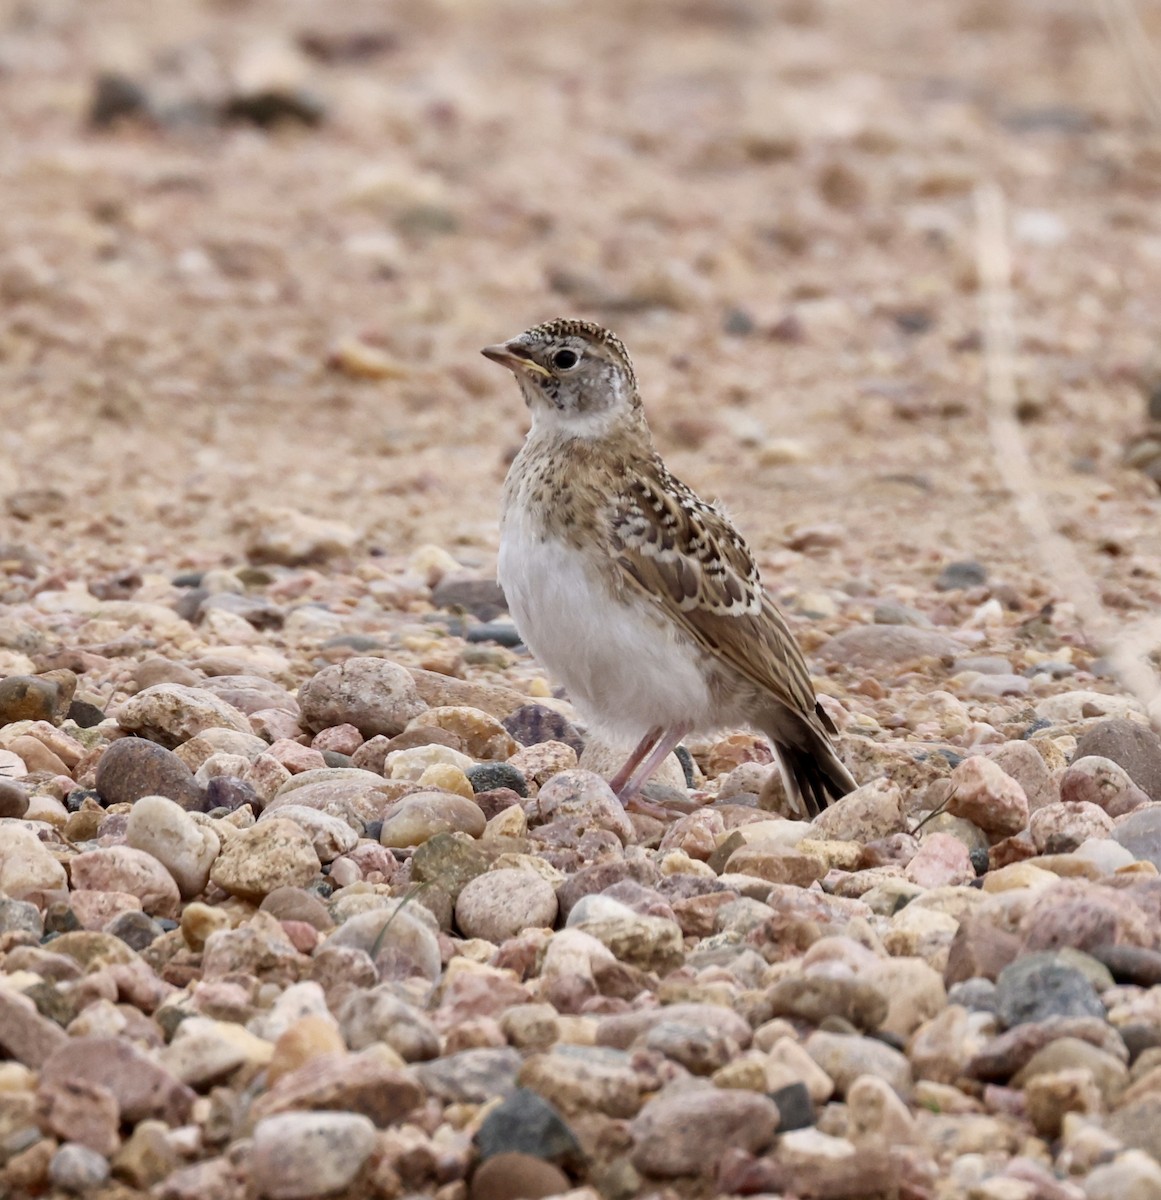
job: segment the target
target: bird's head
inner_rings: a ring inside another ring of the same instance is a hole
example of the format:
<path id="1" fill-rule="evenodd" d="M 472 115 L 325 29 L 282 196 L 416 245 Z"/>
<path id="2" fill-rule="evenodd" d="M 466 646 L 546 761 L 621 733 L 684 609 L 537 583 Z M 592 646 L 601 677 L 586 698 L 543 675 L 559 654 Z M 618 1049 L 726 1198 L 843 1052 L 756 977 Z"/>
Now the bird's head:
<path id="1" fill-rule="evenodd" d="M 639 426 L 644 419 L 634 371 L 625 347 L 615 334 L 593 323 L 571 319 L 558 319 L 534 327 L 506 342 L 483 348 L 483 355 L 513 371 L 532 416 L 534 427 L 568 437 L 595 438 L 606 436 L 622 426 Z"/>

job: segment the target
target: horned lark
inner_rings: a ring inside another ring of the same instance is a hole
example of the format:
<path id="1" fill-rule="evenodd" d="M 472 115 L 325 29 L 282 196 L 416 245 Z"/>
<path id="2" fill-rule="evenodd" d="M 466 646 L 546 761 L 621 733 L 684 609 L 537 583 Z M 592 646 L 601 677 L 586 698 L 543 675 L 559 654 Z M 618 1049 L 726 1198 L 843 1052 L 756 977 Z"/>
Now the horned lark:
<path id="1" fill-rule="evenodd" d="M 611 784 L 624 803 L 632 798 L 679 742 L 691 733 L 749 726 L 770 737 L 791 801 L 808 816 L 857 786 L 830 742 L 836 728 L 817 700 L 802 654 L 780 613 L 763 589 L 753 556 L 726 516 L 670 474 L 654 447 L 630 358 L 616 335 L 590 322 L 559 318 L 482 352 L 514 373 L 532 417 L 531 429 L 508 474 L 504 489 L 499 574 L 516 626 L 535 657 L 565 688 L 583 717 L 606 741 L 639 740 Z"/>

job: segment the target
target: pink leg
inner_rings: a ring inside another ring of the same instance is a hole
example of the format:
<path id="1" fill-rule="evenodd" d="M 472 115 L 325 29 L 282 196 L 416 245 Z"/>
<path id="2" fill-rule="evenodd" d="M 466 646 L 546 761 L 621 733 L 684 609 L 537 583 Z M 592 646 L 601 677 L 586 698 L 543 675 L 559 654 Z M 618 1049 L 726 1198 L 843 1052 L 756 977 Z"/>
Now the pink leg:
<path id="1" fill-rule="evenodd" d="M 615 775 L 610 781 L 611 788 L 619 796 L 628 781 L 647 754 L 664 732 L 660 727 L 654 727 L 648 731 Z"/>
<path id="2" fill-rule="evenodd" d="M 677 725 L 662 734 L 647 757 L 621 788 L 617 790 L 617 794 L 622 803 L 626 803 L 635 796 L 688 732 L 690 727 L 686 725 Z"/>

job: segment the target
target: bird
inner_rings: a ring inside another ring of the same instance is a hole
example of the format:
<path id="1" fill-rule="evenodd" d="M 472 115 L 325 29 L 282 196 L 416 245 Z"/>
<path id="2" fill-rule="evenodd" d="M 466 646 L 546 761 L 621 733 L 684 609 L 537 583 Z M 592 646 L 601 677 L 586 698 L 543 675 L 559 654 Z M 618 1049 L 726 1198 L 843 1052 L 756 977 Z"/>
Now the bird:
<path id="1" fill-rule="evenodd" d="M 763 584 L 753 554 L 724 511 L 702 499 L 668 470 L 654 444 L 631 359 L 619 336 L 591 321 L 558 317 L 481 352 L 513 373 L 531 416 L 531 426 L 504 480 L 497 575 L 518 632 L 535 658 L 564 689 L 589 728 L 609 743 L 638 742 L 609 784 L 626 807 L 670 754 L 690 734 L 748 727 L 768 737 L 794 810 L 808 818 L 858 786 L 830 740 L 838 730 L 817 699 L 801 649 Z"/>

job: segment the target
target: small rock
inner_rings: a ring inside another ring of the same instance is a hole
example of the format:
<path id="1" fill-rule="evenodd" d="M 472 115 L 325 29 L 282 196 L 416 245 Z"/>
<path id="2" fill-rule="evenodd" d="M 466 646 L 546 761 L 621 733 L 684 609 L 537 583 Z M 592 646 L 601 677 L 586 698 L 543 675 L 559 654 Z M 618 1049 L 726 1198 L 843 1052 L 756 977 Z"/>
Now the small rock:
<path id="1" fill-rule="evenodd" d="M 233 895 L 258 903 L 269 893 L 280 887 L 303 886 L 316 878 L 321 866 L 309 835 L 296 822 L 272 818 L 243 830 L 229 840 L 213 864 L 211 878 L 214 884 Z"/>
<path id="2" fill-rule="evenodd" d="M 446 1102 L 470 1104 L 481 1104 L 495 1099 L 508 1097 L 515 1089 L 522 1062 L 520 1054 L 510 1047 L 470 1049 L 418 1064 L 414 1069 L 421 1084 L 431 1094 Z"/>
<path id="3" fill-rule="evenodd" d="M 904 831 L 907 825 L 902 811 L 903 799 L 900 789 L 885 779 L 874 779 L 833 803 L 814 819 L 812 836 L 822 840 L 868 842 Z"/>
<path id="4" fill-rule="evenodd" d="M 486 1160 L 501 1154 L 516 1152 L 550 1162 L 566 1162 L 580 1159 L 580 1148 L 572 1131 L 556 1108 L 533 1091 L 520 1087 L 488 1112 L 475 1136 L 475 1142 L 481 1156 Z"/>
<path id="5" fill-rule="evenodd" d="M 1084 842 L 1091 839 L 1102 839 L 1113 833 L 1113 820 L 1104 810 L 1091 803 L 1061 803 L 1045 805 L 1032 816 L 1029 823 L 1029 833 L 1037 850 L 1045 854 L 1066 854 L 1075 850 Z"/>
<path id="6" fill-rule="evenodd" d="M 912 1088 L 912 1070 L 907 1058 L 901 1053 L 885 1043 L 866 1037 L 836 1034 L 819 1031 L 810 1034 L 803 1047 L 811 1058 L 833 1082 L 835 1088 L 843 1096 L 855 1080 L 864 1075 L 870 1075 L 885 1080 L 904 1100 L 909 1099 Z"/>
<path id="7" fill-rule="evenodd" d="M 29 804 L 28 792 L 24 786 L 11 779 L 0 777 L 0 819 L 19 819 L 24 817 L 28 810 Z"/>
<path id="8" fill-rule="evenodd" d="M 426 1015 L 394 994 L 389 984 L 363 990 L 353 990 L 338 1012 L 344 1037 L 351 1050 L 360 1050 L 383 1041 L 407 1063 L 437 1058 L 440 1051 L 440 1035 L 431 1021 Z"/>
<path id="9" fill-rule="evenodd" d="M 1137 861 L 1149 861 L 1161 871 L 1161 807 L 1151 806 L 1136 811 L 1118 821 L 1111 835 L 1112 839 L 1131 853 Z"/>
<path id="10" fill-rule="evenodd" d="M 977 754 L 965 759 L 954 768 L 950 777 L 951 795 L 947 805 L 947 812 L 970 821 L 995 840 L 1019 833 L 1029 824 L 1029 804 L 1023 788 L 992 760 Z"/>
<path id="11" fill-rule="evenodd" d="M 375 1146 L 375 1125 L 366 1117 L 355 1113 L 314 1111 L 281 1113 L 260 1119 L 254 1127 L 252 1151 L 249 1157 L 250 1178 L 259 1195 L 270 1200 L 310 1200 L 345 1188 L 355 1179 Z"/>
<path id="12" fill-rule="evenodd" d="M 115 714 L 121 728 L 172 748 L 210 729 L 222 728 L 241 733 L 250 733 L 249 724 L 245 716 L 231 705 L 206 690 L 163 682 L 145 689 L 122 703 Z"/>
<path id="13" fill-rule="evenodd" d="M 924 888 L 965 885 L 975 879 L 976 873 L 968 847 L 956 837 L 945 833 L 933 832 L 923 839 L 919 850 L 905 868 L 904 876 L 908 880 Z"/>
<path id="14" fill-rule="evenodd" d="M 714 1174 L 722 1157 L 730 1150 L 740 1149 L 752 1153 L 760 1152 L 770 1144 L 778 1127 L 779 1113 L 776 1105 L 767 1097 L 751 1092 L 704 1087 L 664 1091 L 646 1104 L 633 1121 L 630 1130 L 633 1140 L 632 1163 L 643 1174 L 658 1177 Z"/>
<path id="15" fill-rule="evenodd" d="M 1003 969 L 997 979 L 997 1013 L 1005 1028 L 1042 1021 L 1050 1017 L 1075 1017 L 1090 1016 L 1105 1020 L 1106 1011 L 1089 979 L 1079 970 L 1062 962 L 1056 954 L 1046 953 L 1023 957 Z"/>
<path id="16" fill-rule="evenodd" d="M 365 739 L 379 735 L 394 736 L 402 732 L 410 720 L 424 711 L 427 706 L 419 695 L 412 677 L 406 669 L 384 659 L 355 657 L 324 668 L 298 689 L 301 719 L 309 729 L 318 732 L 327 727 L 345 724 L 353 725 Z"/>
<path id="17" fill-rule="evenodd" d="M 464 833 L 473 838 L 481 837 L 487 822 L 482 811 L 474 801 L 450 792 L 422 791 L 406 796 L 392 807 L 383 819 L 379 840 L 381 845 L 394 848 L 405 848 L 419 846 L 439 834 Z"/>
<path id="18" fill-rule="evenodd" d="M 880 1147 L 884 1145 L 897 1146 L 917 1143 L 920 1139 L 915 1119 L 895 1091 L 882 1079 L 867 1075 L 857 1078 L 847 1090 L 847 1105 L 849 1116 L 847 1137 L 858 1146 Z"/>
<path id="19" fill-rule="evenodd" d="M 1114 1161 L 1100 1164 L 1094 1167 L 1083 1180 L 1085 1200 L 1161 1200 L 1161 1164 L 1151 1155 L 1140 1150 L 1132 1149 L 1119 1154 Z"/>
<path id="20" fill-rule="evenodd" d="M 460 892 L 455 909 L 456 923 L 468 937 L 483 939 L 497 945 L 529 928 L 552 927 L 557 915 L 557 898 L 551 885 L 539 875 L 527 870 L 503 869 L 488 872 L 469 881 Z"/>
<path id="21" fill-rule="evenodd" d="M 60 698 L 57 683 L 34 676 L 14 675 L 0 680 L 0 727 L 20 721 L 46 721 L 52 723 Z"/>
<path id="22" fill-rule="evenodd" d="M 934 584 L 935 590 L 940 591 L 962 590 L 982 586 L 987 580 L 987 569 L 977 561 L 968 560 L 949 563 L 941 571 Z"/>
<path id="23" fill-rule="evenodd" d="M 826 661 L 839 662 L 855 667 L 868 668 L 886 666 L 898 666 L 927 658 L 956 657 L 963 649 L 963 644 L 946 635 L 933 630 L 904 625 L 875 624 L 850 628 L 837 635 L 819 649 L 818 656 Z"/>
<path id="24" fill-rule="evenodd" d="M 521 798 L 528 796 L 527 780 L 521 771 L 509 763 L 485 763 L 469 768 L 466 773 L 474 793 L 486 792 L 502 788 L 509 789 Z"/>
<path id="25" fill-rule="evenodd" d="M 887 1016 L 888 1000 L 876 987 L 857 978 L 839 975 L 812 974 L 781 979 L 767 991 L 766 997 L 771 1015 L 792 1017 L 819 1026 L 827 1017 L 840 1017 L 860 1029 L 876 1029 Z"/>
<path id="26" fill-rule="evenodd" d="M 323 562 L 329 559 L 350 554 L 358 543 L 358 534 L 348 526 L 338 521 L 315 518 L 290 508 L 279 508 L 255 514 L 245 551 L 252 562 L 284 564 L 292 566 Z"/>
<path id="27" fill-rule="evenodd" d="M 534 703 L 521 705 L 502 720 L 502 725 L 520 745 L 528 746 L 548 741 L 562 742 L 570 746 L 578 756 L 584 751 L 584 740 L 576 729 L 562 714 L 546 706 Z"/>
<path id="28" fill-rule="evenodd" d="M 1161 736 L 1140 722 L 1123 718 L 1116 718 L 1099 722 L 1085 730 L 1078 740 L 1073 761 L 1090 756 L 1097 756 L 1112 760 L 1124 769 L 1135 784 L 1154 801 L 1161 801 Z"/>
<path id="29" fill-rule="evenodd" d="M 125 892 L 138 897 L 144 910 L 152 916 L 175 918 L 180 912 L 180 893 L 174 878 L 153 855 L 127 845 L 118 845 L 84 852 L 71 859 L 69 867 L 72 888 L 103 892 Z"/>
<path id="30" fill-rule="evenodd" d="M 0 841 L 0 895 L 17 900 L 36 893 L 59 890 L 67 887 L 67 876 L 64 868 L 52 855 L 31 828 L 14 822 L 7 823 Z"/>
<path id="31" fill-rule="evenodd" d="M 183 899 L 188 899 L 201 893 L 208 884 L 210 869 L 221 848 L 220 841 L 213 829 L 197 824 L 178 803 L 159 795 L 147 795 L 139 798 L 130 813 L 125 833 L 126 844 L 151 855 L 161 863 L 174 878 Z"/>
<path id="32" fill-rule="evenodd" d="M 535 1200 L 568 1192 L 572 1189 L 569 1179 L 559 1167 L 534 1156 L 516 1152 L 503 1152 L 482 1162 L 473 1175 L 469 1194 L 470 1200 Z"/>
<path id="33" fill-rule="evenodd" d="M 165 796 L 187 810 L 197 810 L 202 806 L 203 793 L 190 770 L 182 760 L 164 747 L 143 738 L 122 738 L 109 745 L 98 762 L 94 786 L 107 806 L 120 803 L 132 803 L 144 796 Z"/>
<path id="34" fill-rule="evenodd" d="M 417 974 L 432 982 L 438 979 L 442 964 L 435 920 L 419 905 L 404 906 L 403 901 L 389 901 L 387 906 L 354 916 L 344 921 L 328 940 L 328 947 L 351 947 L 363 951 L 371 957 L 382 979 L 405 979 Z"/>
<path id="35" fill-rule="evenodd" d="M 76 1194 L 82 1194 L 99 1188 L 108 1180 L 110 1173 L 109 1163 L 103 1155 L 85 1145 L 72 1141 L 64 1143 L 53 1155 L 49 1167 L 49 1175 L 54 1184 L 65 1191 Z"/>
<path id="36" fill-rule="evenodd" d="M 1125 770 L 1110 759 L 1093 755 L 1075 759 L 1060 779 L 1060 799 L 1067 803 L 1085 802 L 1095 805 L 1114 818 L 1121 816 L 1149 802 L 1149 797 L 1135 785 Z"/>
<path id="37" fill-rule="evenodd" d="M 431 707 L 412 720 L 408 727 L 412 729 L 433 726 L 454 734 L 460 739 L 466 752 L 474 759 L 487 761 L 506 760 L 517 751 L 517 744 L 509 732 L 495 717 L 478 709 L 464 706 Z"/>
<path id="38" fill-rule="evenodd" d="M 99 1085 L 109 1091 L 116 1101 L 124 1121 L 131 1124 L 152 1116 L 176 1126 L 187 1120 L 194 1100 L 194 1093 L 141 1049 L 124 1037 L 83 1036 L 70 1038 L 45 1061 L 41 1069 L 41 1087 L 64 1087 L 75 1081 L 84 1081 Z"/>
<path id="39" fill-rule="evenodd" d="M 581 818 L 588 827 L 607 830 L 615 835 L 625 845 L 634 839 L 633 825 L 623 807 L 605 780 L 593 772 L 577 769 L 563 771 L 550 779 L 540 790 L 534 809 L 540 820 L 548 821 L 575 816 Z"/>

